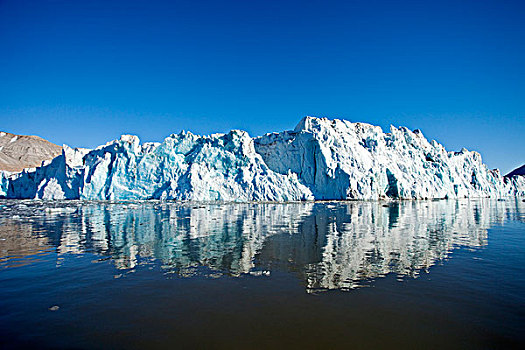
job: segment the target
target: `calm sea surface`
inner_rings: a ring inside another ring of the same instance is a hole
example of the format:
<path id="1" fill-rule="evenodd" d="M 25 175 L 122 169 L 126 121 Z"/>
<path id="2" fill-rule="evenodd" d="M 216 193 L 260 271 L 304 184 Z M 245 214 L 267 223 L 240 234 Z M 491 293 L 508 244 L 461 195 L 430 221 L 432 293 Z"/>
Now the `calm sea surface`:
<path id="1" fill-rule="evenodd" d="M 472 348 L 519 348 L 525 346 L 525 203 L 520 198 L 502 201 L 492 200 L 235 204 L 203 204 L 147 201 L 143 202 L 88 202 L 0 201 L 0 348 L 163 348 Z"/>

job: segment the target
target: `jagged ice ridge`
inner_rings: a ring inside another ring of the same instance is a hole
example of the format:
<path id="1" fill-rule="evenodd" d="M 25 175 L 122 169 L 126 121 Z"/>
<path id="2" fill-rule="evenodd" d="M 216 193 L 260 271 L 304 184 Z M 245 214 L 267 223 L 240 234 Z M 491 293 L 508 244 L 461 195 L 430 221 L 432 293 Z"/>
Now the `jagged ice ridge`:
<path id="1" fill-rule="evenodd" d="M 352 123 L 344 120 L 304 117 L 294 130 L 251 138 L 245 131 L 233 130 L 226 134 L 200 136 L 187 132 L 172 135 L 160 143 L 140 143 L 137 136 L 126 135 L 93 150 L 71 148 L 64 145 L 62 155 L 44 163 L 41 167 L 28 169 L 15 174 L 0 171 L 0 196 L 10 198 L 112 200 L 143 199 L 166 199 L 204 201 L 294 201 L 321 199 L 330 200 L 361 199 L 374 200 L 387 198 L 406 199 L 525 196 L 525 176 L 503 178 L 498 170 L 488 170 L 478 153 L 463 149 L 459 152 L 447 152 L 444 147 L 435 141 L 429 142 L 419 130 L 411 131 L 405 127 L 391 128 L 389 133 L 384 133 L 380 127 L 364 123 Z"/>

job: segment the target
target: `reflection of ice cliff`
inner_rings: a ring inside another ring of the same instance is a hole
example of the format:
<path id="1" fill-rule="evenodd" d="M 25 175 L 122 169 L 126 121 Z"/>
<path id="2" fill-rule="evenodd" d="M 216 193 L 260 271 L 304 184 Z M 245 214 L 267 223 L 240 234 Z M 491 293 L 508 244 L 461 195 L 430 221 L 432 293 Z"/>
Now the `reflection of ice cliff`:
<path id="1" fill-rule="evenodd" d="M 309 290 L 322 289 L 351 289 L 359 286 L 359 281 L 392 273 L 417 277 L 419 270 L 428 268 L 447 256 L 456 247 L 479 247 L 487 244 L 487 229 L 495 220 L 499 220 L 503 206 L 496 202 L 468 202 L 440 201 L 438 202 L 420 202 L 396 203 L 384 206 L 373 203 L 352 204 L 337 208 L 324 224 L 319 224 L 317 219 L 320 215 L 314 216 L 315 225 L 305 225 L 305 229 L 316 230 L 315 235 L 324 238 L 319 261 L 309 264 L 306 272 L 307 286 Z"/>
<path id="2" fill-rule="evenodd" d="M 98 252 L 110 254 L 119 268 L 134 268 L 139 258 L 151 257 L 161 260 L 165 268 L 176 269 L 185 274 L 192 269 L 202 266 L 236 275 L 249 272 L 254 266 L 254 256 L 261 248 L 266 238 L 278 232 L 289 231 L 296 231 L 302 216 L 309 215 L 312 204 L 234 204 L 199 206 L 172 204 L 160 204 L 153 206 L 141 203 L 124 206 L 119 205 L 89 206 L 82 208 L 82 236 L 89 237 L 93 248 Z M 62 252 L 70 251 L 73 247 L 60 245 L 58 250 Z M 77 246 L 72 249 L 82 249 Z M 79 242 L 84 240 L 75 238 Z"/>
<path id="3" fill-rule="evenodd" d="M 365 280 L 393 273 L 405 276 L 417 276 L 418 272 L 446 258 L 455 247 L 480 247 L 487 244 L 487 230 L 492 224 L 503 221 L 509 215 L 516 215 L 518 220 L 524 220 L 525 203 L 520 201 L 470 200 L 454 201 L 443 201 L 298 203 L 290 204 L 249 204 L 195 205 L 187 203 L 146 202 L 114 203 L 58 202 L 49 207 L 50 202 L 0 202 L 0 239 L 11 241 L 18 231 L 24 247 L 10 249 L 8 256 L 21 256 L 20 252 L 33 250 L 28 234 L 17 228 L 26 227 L 31 231 L 36 245 L 41 246 L 43 242 L 56 246 L 58 254 L 93 253 L 110 257 L 118 269 L 131 269 L 154 260 L 161 262 L 163 269 L 185 276 L 210 270 L 235 276 L 251 272 L 270 269 L 284 264 L 287 269 L 304 277 L 307 291 L 330 289 L 353 289 Z"/>

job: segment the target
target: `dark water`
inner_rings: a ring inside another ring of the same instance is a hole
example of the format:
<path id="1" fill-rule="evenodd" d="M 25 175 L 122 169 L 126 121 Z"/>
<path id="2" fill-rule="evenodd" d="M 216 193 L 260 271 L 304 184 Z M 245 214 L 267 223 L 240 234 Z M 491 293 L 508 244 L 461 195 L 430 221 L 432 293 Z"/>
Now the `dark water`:
<path id="1" fill-rule="evenodd" d="M 515 199 L 503 201 L 490 200 L 268 204 L 203 204 L 144 202 L 111 203 L 105 202 L 74 202 L 0 201 L 0 348 L 221 348 L 518 348 L 525 345 L 525 201 Z"/>

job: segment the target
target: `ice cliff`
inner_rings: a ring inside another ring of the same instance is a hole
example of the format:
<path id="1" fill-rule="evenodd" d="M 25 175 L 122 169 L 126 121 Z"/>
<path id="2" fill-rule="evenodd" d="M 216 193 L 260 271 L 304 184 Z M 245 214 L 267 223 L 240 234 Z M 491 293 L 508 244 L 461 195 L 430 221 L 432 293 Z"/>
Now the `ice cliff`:
<path id="1" fill-rule="evenodd" d="M 438 142 L 426 140 L 420 131 L 391 127 L 390 133 L 384 133 L 380 127 L 367 124 L 321 118 L 305 117 L 294 130 L 252 138 L 244 131 L 234 130 L 226 134 L 200 136 L 185 132 L 171 135 L 161 143 L 141 143 L 136 136 L 125 135 L 93 150 L 75 149 L 64 146 L 62 154 L 38 168 L 31 168 L 15 174 L 0 172 L 0 197 L 13 198 L 115 200 L 124 199 L 168 199 L 206 201 L 289 201 L 323 199 L 366 199 L 399 198 L 408 199 L 525 196 L 525 176 L 503 178 L 497 170 L 489 170 L 482 162 L 480 154 L 463 149 L 459 152 L 448 152 Z"/>
<path id="2" fill-rule="evenodd" d="M 199 136 L 184 132 L 168 137 L 161 143 L 150 143 L 140 144 L 138 137 L 124 134 L 119 140 L 110 142 L 91 151 L 85 150 L 77 150 L 64 146 L 63 154 L 41 168 L 28 169 L 19 174 L 3 177 L 2 188 L 6 197 L 13 198 L 116 200 L 121 199 L 170 199 L 212 201 L 220 200 L 229 201 L 249 201 L 254 200 L 281 201 L 313 199 L 308 188 L 301 183 L 295 174 L 279 174 L 269 169 L 260 155 L 255 152 L 253 139 L 246 132 L 234 130 L 226 134 L 219 134 L 208 136 Z"/>
<path id="3" fill-rule="evenodd" d="M 504 180 L 498 170 L 489 170 L 482 162 L 480 154 L 463 149 L 459 152 L 447 152 L 444 147 L 435 141 L 429 142 L 419 130 L 411 131 L 404 127 L 396 128 L 392 126 L 389 133 L 384 133 L 380 127 L 364 123 L 353 123 L 343 120 L 306 117 L 297 126 L 295 130 L 269 134 L 255 139 L 255 148 L 271 169 L 279 173 L 284 173 L 290 170 L 298 175 L 301 180 L 312 192 L 316 199 L 364 199 L 397 198 L 414 199 L 432 198 L 493 197 L 524 194 L 525 183 L 523 178 L 517 178 L 515 182 Z"/>

